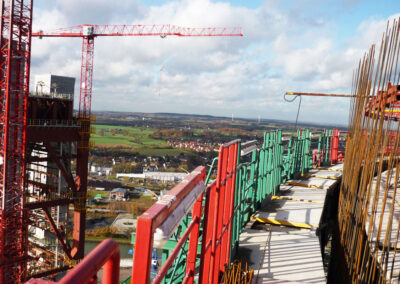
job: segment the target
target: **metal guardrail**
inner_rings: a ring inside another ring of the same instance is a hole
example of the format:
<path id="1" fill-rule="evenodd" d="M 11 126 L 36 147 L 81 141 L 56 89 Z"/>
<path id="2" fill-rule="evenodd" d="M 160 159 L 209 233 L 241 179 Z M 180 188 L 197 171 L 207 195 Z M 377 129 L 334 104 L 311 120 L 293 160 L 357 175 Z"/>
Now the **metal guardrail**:
<path id="1" fill-rule="evenodd" d="M 45 98 L 56 99 L 69 100 L 73 100 L 73 94 L 52 93 L 50 93 L 36 92 L 32 92 L 28 95 L 32 97 Z"/>
<path id="2" fill-rule="evenodd" d="M 81 127 L 81 122 L 77 120 L 55 120 L 37 119 L 32 119 L 28 121 L 28 126 L 47 127 L 72 127 L 77 128 Z"/>

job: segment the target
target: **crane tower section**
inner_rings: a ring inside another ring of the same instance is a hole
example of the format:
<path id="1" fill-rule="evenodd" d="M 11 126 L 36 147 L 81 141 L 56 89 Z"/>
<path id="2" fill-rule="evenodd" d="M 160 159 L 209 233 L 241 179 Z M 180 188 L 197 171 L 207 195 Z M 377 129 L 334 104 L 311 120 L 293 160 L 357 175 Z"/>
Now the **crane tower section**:
<path id="1" fill-rule="evenodd" d="M 27 250 L 27 242 L 28 238 L 26 221 L 28 212 L 25 207 L 24 184 L 25 168 L 26 134 L 27 123 L 26 114 L 28 96 L 30 65 L 32 11 L 32 0 L 10 0 L 1 2 L 0 47 L 0 149 L 0 253 L 0 283 L 19 283 L 26 272 Z"/>

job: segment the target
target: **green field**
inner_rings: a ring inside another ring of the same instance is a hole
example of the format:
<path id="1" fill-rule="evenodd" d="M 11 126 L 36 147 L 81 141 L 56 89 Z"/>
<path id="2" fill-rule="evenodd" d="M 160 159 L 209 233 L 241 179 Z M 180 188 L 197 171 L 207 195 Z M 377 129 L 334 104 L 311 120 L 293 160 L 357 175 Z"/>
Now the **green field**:
<path id="1" fill-rule="evenodd" d="M 125 146 L 132 147 L 136 151 L 144 155 L 162 155 L 166 154 L 171 155 L 177 155 L 183 152 L 182 150 L 172 148 L 163 140 L 155 139 L 150 136 L 154 133 L 154 129 L 150 128 L 106 125 L 94 125 L 96 133 L 91 135 L 91 139 L 95 144 L 95 146 Z"/>
<path id="2" fill-rule="evenodd" d="M 151 138 L 149 135 L 153 134 L 154 130 L 150 128 L 129 127 L 121 126 L 99 125 L 95 125 L 96 133 L 91 135 L 91 139 L 95 142 L 96 145 L 118 145 L 131 146 L 137 148 L 144 148 L 153 147 L 162 148 L 169 147 L 165 141 Z M 103 133 L 103 135 L 99 134 Z"/>

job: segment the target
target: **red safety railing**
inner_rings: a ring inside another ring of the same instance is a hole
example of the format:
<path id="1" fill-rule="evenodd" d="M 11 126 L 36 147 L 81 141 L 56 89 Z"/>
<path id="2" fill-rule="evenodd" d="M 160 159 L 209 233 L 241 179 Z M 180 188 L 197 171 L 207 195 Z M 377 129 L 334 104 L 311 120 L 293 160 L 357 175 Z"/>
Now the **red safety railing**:
<path id="1" fill-rule="evenodd" d="M 331 145 L 331 164 L 333 165 L 337 163 L 338 162 L 339 146 L 340 133 L 338 129 L 334 129 L 332 130 Z"/>
<path id="2" fill-rule="evenodd" d="M 58 283 L 64 284 L 93 283 L 97 283 L 97 273 L 103 266 L 102 283 L 105 284 L 119 284 L 120 256 L 120 249 L 118 243 L 110 239 L 108 239 L 103 241 L 92 251 L 74 268 L 65 275 Z M 27 282 L 29 284 L 50 284 L 55 282 L 39 279 L 32 279 Z"/>
<path id="3" fill-rule="evenodd" d="M 199 192 L 193 207 L 191 222 L 183 234 L 168 258 L 161 268 L 152 283 L 160 283 L 173 263 L 179 252 L 189 237 L 189 243 L 186 266 L 186 271 L 184 279 L 184 283 L 193 283 L 194 279 L 199 235 L 202 210 L 202 203 L 205 186 L 204 184 L 205 180 L 206 172 L 203 166 L 198 167 L 181 182 L 172 189 L 161 199 L 138 218 L 136 233 L 136 238 L 134 252 L 134 258 L 132 276 L 132 283 L 150 283 L 151 264 L 153 247 L 154 235 L 157 228 L 163 225 L 171 223 L 170 218 L 176 218 L 175 224 L 179 224 L 181 220 L 187 212 L 185 210 L 180 213 L 175 211 L 182 211 L 183 206 L 186 208 L 187 197 L 190 197 L 191 192 Z"/>
<path id="4" fill-rule="evenodd" d="M 203 192 L 198 196 L 193 208 L 191 222 L 180 238 L 177 244 L 155 277 L 152 283 L 161 283 L 185 243 L 189 239 L 185 275 L 182 283 L 193 283 L 195 274 L 198 243 L 200 231 L 200 222 L 203 216 L 203 226 L 200 262 L 199 283 L 218 283 L 220 276 L 224 269 L 225 264 L 229 264 L 230 256 L 235 186 L 239 139 L 221 146 L 219 154 L 216 180 L 205 190 L 206 197 L 203 209 Z M 189 192 L 193 190 L 196 186 L 205 182 L 205 167 L 199 167 L 164 196 L 168 197 L 159 201 L 139 217 L 137 225 L 132 276 L 132 283 L 149 283 L 154 237 L 154 233 L 181 204 Z"/>
<path id="5" fill-rule="evenodd" d="M 330 135 L 328 147 L 324 147 L 312 150 L 312 154 L 313 168 L 320 167 L 322 164 L 327 163 L 331 163 L 329 164 L 334 165 L 338 162 L 342 162 L 344 158 L 343 152 L 339 151 L 339 145 L 341 133 L 338 129 L 332 129 L 332 134 Z M 328 158 L 325 157 L 328 156 Z"/>
<path id="6" fill-rule="evenodd" d="M 199 283 L 218 283 L 220 275 L 224 270 L 224 265 L 229 263 L 231 243 L 231 236 L 235 190 L 236 173 L 238 153 L 239 140 L 235 140 L 220 147 L 218 162 L 217 177 L 215 181 L 209 186 L 206 192 L 206 197 L 204 218 L 203 229 L 202 242 L 201 259 L 199 277 Z"/>

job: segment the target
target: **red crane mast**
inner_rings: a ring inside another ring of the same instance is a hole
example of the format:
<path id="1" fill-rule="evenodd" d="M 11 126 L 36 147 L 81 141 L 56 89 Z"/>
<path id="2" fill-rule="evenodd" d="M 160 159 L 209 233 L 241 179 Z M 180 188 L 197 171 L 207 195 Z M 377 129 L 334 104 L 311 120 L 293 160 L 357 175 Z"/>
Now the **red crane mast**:
<path id="1" fill-rule="evenodd" d="M 28 212 L 25 207 L 24 183 L 25 171 L 26 136 L 27 118 L 26 114 L 29 86 L 32 10 L 32 0 L 10 0 L 1 2 L 0 43 L 0 205 L 0 283 L 18 283 L 26 271 L 28 231 L 27 216 Z"/>

